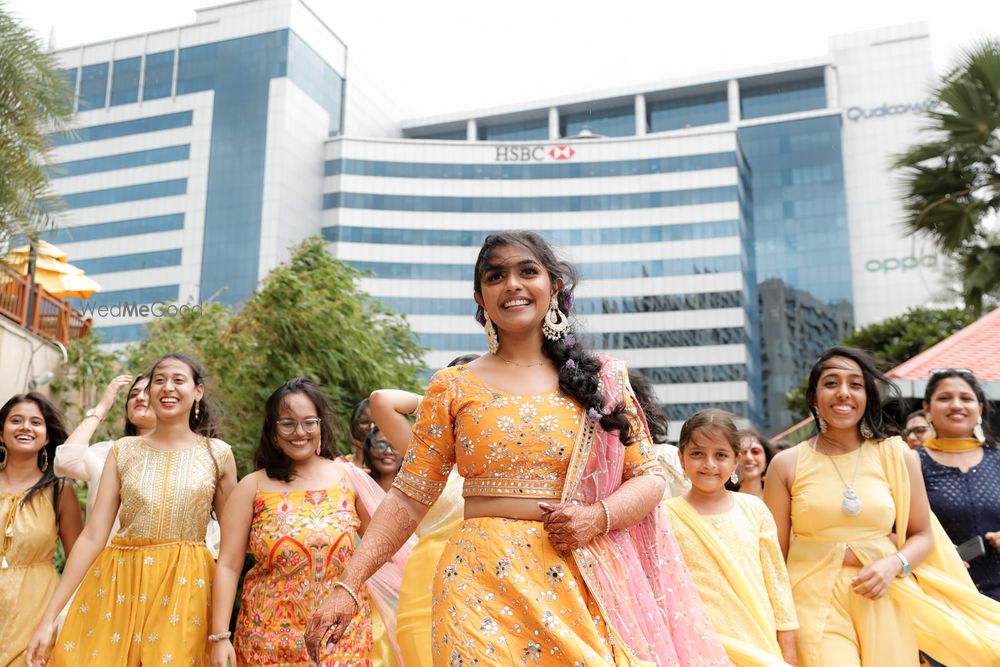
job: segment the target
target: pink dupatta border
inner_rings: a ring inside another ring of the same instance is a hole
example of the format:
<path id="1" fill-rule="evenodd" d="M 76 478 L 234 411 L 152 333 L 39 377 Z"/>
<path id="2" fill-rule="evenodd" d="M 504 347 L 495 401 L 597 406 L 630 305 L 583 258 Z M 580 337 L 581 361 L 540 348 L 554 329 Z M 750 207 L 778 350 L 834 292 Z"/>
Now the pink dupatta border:
<path id="1" fill-rule="evenodd" d="M 620 644 L 631 664 L 652 663 L 661 667 L 675 666 L 708 667 L 732 664 L 715 634 L 670 527 L 665 510 L 659 505 L 640 522 L 627 529 L 613 531 L 574 551 L 573 556 L 588 587 L 613 631 L 613 640 Z M 589 504 L 605 499 L 622 485 L 625 449 L 616 432 L 607 432 L 583 416 L 561 496 L 563 502 L 576 501 Z M 624 362 L 602 355 L 601 390 L 607 406 L 616 406 L 629 396 L 649 439 L 645 418 L 629 384 Z"/>

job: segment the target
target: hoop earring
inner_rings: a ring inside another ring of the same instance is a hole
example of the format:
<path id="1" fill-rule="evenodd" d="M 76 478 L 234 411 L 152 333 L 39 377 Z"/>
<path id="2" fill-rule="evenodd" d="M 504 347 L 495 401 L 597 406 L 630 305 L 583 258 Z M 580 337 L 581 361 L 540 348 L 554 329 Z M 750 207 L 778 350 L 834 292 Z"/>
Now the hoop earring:
<path id="1" fill-rule="evenodd" d="M 558 307 L 558 298 L 552 298 L 549 308 L 544 318 L 542 325 L 542 332 L 545 337 L 552 341 L 557 341 L 563 338 L 569 329 L 569 321 L 567 316 Z"/>
<path id="2" fill-rule="evenodd" d="M 8 458 L 8 454 L 5 445 L 0 444 L 0 452 L 3 456 L 2 460 L 0 460 L 0 471 L 6 468 Z"/>
<path id="3" fill-rule="evenodd" d="M 821 416 L 817 415 L 816 419 L 820 433 L 826 433 L 828 427 L 828 423 Z"/>
<path id="4" fill-rule="evenodd" d="M 983 422 L 982 415 L 980 415 L 975 426 L 973 430 L 973 434 L 976 440 L 983 443 L 986 441 L 985 435 L 983 427 Z"/>
<path id="5" fill-rule="evenodd" d="M 866 439 L 870 439 L 874 438 L 874 431 L 868 424 L 865 420 L 861 420 L 859 427 L 859 431 L 861 436 Z"/>
<path id="6" fill-rule="evenodd" d="M 196 421 L 199 418 L 200 414 L 200 401 L 196 400 L 194 407 L 194 417 Z"/>
<path id="7" fill-rule="evenodd" d="M 47 469 L 49 465 L 49 462 L 47 450 L 43 447 L 40 454 L 41 459 L 38 465 L 40 470 L 44 473 Z"/>
<path id="8" fill-rule="evenodd" d="M 486 333 L 488 350 L 491 354 L 497 354 L 500 344 L 496 330 L 488 314 L 484 308 L 483 313 L 485 321 L 484 324 L 484 328 Z"/>

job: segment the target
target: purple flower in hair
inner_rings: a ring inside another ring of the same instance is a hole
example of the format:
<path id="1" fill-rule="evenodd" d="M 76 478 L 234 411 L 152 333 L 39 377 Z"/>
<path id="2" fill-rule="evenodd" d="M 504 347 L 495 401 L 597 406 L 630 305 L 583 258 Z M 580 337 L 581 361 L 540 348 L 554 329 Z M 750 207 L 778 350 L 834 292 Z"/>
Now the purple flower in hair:
<path id="1" fill-rule="evenodd" d="M 602 419 L 602 414 L 592 407 L 587 410 L 588 411 L 587 415 L 589 420 L 596 423 Z"/>
<path id="2" fill-rule="evenodd" d="M 577 366 L 576 362 L 572 359 L 567 359 L 565 363 L 564 364 L 564 368 L 571 370 L 576 368 Z"/>
<path id="3" fill-rule="evenodd" d="M 570 288 L 566 288 L 562 290 L 564 306 L 566 313 L 568 314 L 572 312 L 575 301 L 575 296 L 573 290 Z"/>
<path id="4" fill-rule="evenodd" d="M 570 333 L 563 337 L 562 342 L 564 349 L 571 349 L 576 346 L 577 341 L 575 335 Z"/>

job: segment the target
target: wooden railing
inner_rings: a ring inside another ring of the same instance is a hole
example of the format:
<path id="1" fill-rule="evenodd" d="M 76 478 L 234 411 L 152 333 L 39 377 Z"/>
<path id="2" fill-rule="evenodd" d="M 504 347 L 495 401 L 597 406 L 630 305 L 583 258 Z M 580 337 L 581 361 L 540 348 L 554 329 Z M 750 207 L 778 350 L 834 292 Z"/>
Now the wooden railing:
<path id="1" fill-rule="evenodd" d="M 68 302 L 50 295 L 41 285 L 36 284 L 32 291 L 27 277 L 14 275 L 0 271 L 0 314 L 17 324 L 45 338 L 65 344 L 88 335 L 91 327 L 91 321 L 73 309 Z M 28 322 L 29 312 L 29 290 L 33 292 L 34 306 L 31 310 L 31 323 Z"/>

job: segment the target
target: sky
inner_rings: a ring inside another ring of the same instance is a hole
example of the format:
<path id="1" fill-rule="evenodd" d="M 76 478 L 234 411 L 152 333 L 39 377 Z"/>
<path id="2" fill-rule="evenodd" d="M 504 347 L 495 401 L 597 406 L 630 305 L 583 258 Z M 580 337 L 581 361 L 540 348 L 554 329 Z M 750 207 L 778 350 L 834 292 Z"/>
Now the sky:
<path id="1" fill-rule="evenodd" d="M 989 35 L 1000 37 L 1000 0 L 846 0 L 819 2 L 803 0 L 512 0 L 486 3 L 472 0 L 304 0 L 348 46 L 348 81 L 353 63 L 362 66 L 368 77 L 376 77 L 383 93 L 389 95 L 406 119 L 531 101 L 823 56 L 831 35 L 917 21 L 928 22 L 935 68 L 944 71 L 962 48 Z M 217 0 L 0 0 L 1 5 L 24 21 L 46 43 L 62 48 L 192 23 L 195 9 L 223 3 Z"/>

